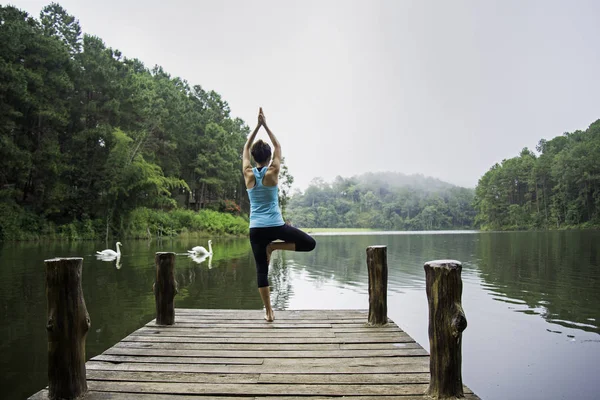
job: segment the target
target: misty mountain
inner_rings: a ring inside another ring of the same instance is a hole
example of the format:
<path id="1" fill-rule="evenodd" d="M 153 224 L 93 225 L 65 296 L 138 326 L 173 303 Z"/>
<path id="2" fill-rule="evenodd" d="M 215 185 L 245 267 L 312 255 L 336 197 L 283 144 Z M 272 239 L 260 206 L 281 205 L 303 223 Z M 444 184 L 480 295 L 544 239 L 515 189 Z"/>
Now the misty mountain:
<path id="1" fill-rule="evenodd" d="M 457 186 L 436 178 L 425 176 L 421 174 L 413 174 L 409 175 L 398 172 L 368 172 L 355 177 L 354 177 L 360 184 L 367 188 L 398 188 L 409 187 L 425 191 L 432 192 L 447 190 Z"/>
<path id="2" fill-rule="evenodd" d="M 348 178 L 337 176 L 331 184 L 320 178 L 315 178 L 304 192 L 297 192 L 290 198 L 285 217 L 294 224 L 301 227 L 342 228 L 370 228 L 392 230 L 425 230 L 464 229 L 473 227 L 475 212 L 472 206 L 474 195 L 473 189 L 459 187 L 437 179 L 420 175 L 410 175 L 394 172 L 371 172 Z"/>

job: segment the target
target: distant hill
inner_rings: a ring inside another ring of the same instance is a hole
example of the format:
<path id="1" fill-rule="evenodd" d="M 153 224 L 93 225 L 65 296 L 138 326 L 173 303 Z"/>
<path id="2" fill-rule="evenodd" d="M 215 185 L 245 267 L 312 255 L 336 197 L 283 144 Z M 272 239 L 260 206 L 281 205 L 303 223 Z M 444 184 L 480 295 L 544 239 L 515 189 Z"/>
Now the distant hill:
<path id="1" fill-rule="evenodd" d="M 440 180 L 436 178 L 425 176 L 421 174 L 413 174 L 409 175 L 398 172 L 368 172 L 354 177 L 360 184 L 367 188 L 374 187 L 385 187 L 396 188 L 409 187 L 426 191 L 432 192 L 449 189 L 458 186 Z"/>
<path id="2" fill-rule="evenodd" d="M 475 212 L 472 206 L 474 190 L 456 186 L 440 180 L 418 174 L 408 175 L 397 172 L 369 172 L 349 178 L 337 177 L 330 183 L 318 178 L 312 181 L 308 188 L 302 193 L 297 192 L 291 198 L 285 212 L 286 219 L 290 220 L 295 226 L 317 228 L 372 228 L 390 230 L 424 230 L 467 229 L 473 226 Z"/>

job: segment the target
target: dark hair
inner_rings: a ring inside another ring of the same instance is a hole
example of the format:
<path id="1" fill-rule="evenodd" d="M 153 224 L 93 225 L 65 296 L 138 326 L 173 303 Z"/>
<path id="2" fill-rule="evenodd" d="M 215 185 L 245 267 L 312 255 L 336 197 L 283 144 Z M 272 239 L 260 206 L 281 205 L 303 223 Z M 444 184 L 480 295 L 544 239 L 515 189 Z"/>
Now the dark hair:
<path id="1" fill-rule="evenodd" d="M 253 158 L 257 163 L 262 164 L 271 159 L 271 149 L 269 145 L 262 140 L 258 140 L 252 145 L 251 152 Z"/>

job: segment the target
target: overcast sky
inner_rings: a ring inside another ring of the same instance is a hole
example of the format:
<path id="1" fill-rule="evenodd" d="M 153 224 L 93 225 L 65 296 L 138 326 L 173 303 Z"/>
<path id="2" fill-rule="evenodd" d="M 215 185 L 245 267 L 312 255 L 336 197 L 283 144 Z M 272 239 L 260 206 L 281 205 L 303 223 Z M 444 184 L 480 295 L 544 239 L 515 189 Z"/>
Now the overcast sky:
<path id="1" fill-rule="evenodd" d="M 141 59 L 149 68 L 158 63 L 173 75 L 220 93 L 230 106 L 232 113 L 254 128 L 258 106 L 262 106 L 270 126 L 282 144 L 282 150 L 298 188 L 304 189 L 314 176 L 332 180 L 337 174 L 346 177 L 369 171 L 396 171 L 409 174 L 420 173 L 471 188 L 494 163 L 517 155 L 524 146 L 533 149 L 539 140 L 586 127 L 600 117 L 600 1 L 477 1 L 248 1 L 64 0 L 58 2 L 79 20 L 84 32 L 101 37 L 108 46 L 121 50 L 126 57 Z M 46 0 L 11 0 L 13 4 L 37 17 Z"/>

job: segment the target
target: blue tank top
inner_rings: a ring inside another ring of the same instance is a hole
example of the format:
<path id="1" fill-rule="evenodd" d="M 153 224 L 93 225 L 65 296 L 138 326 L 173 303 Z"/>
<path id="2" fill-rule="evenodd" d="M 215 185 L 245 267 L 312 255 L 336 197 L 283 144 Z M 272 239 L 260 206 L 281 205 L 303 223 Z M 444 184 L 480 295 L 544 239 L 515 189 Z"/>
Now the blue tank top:
<path id="1" fill-rule="evenodd" d="M 264 186 L 262 181 L 269 167 L 263 167 L 260 171 L 256 168 L 252 168 L 255 178 L 255 186 L 247 190 L 250 201 L 250 228 L 267 227 L 280 226 L 285 224 L 281 214 L 278 202 L 278 186 Z"/>

